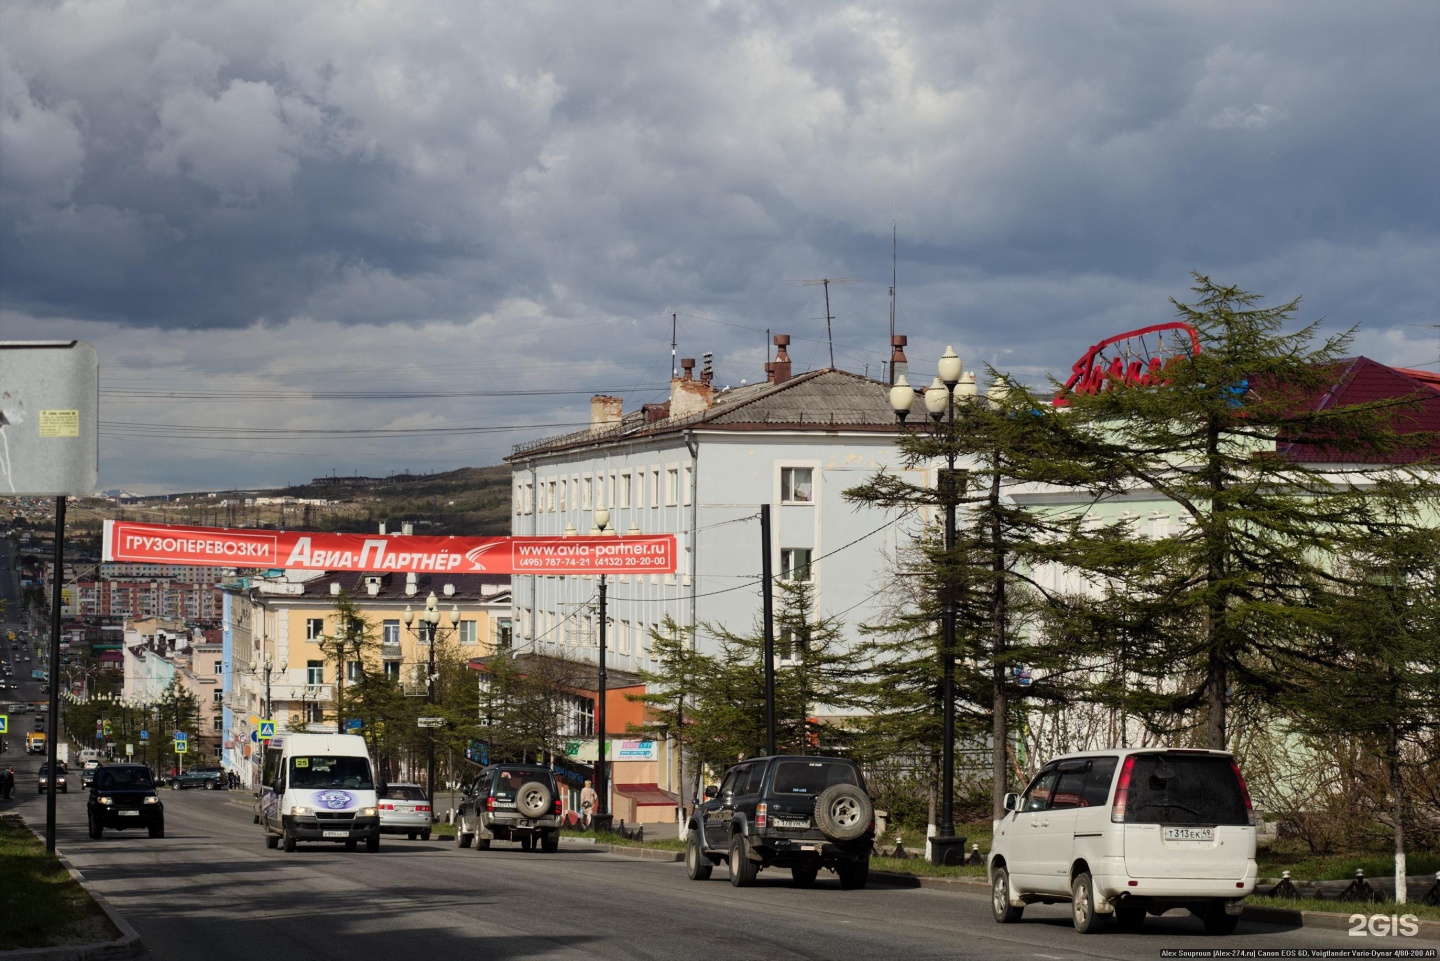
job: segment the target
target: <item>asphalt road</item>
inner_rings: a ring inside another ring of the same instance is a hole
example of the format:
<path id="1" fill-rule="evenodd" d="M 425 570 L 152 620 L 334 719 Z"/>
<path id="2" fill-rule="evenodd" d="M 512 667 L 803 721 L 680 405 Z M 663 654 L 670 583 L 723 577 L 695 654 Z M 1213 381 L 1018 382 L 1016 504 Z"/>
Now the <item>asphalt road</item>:
<path id="1" fill-rule="evenodd" d="M 1021 924 L 1001 927 L 992 922 L 984 894 L 873 885 L 861 891 L 843 891 L 828 873 L 811 891 L 791 888 L 787 874 L 767 870 L 753 888 L 730 887 L 723 866 L 706 882 L 689 882 L 681 864 L 620 857 L 566 842 L 558 854 L 525 853 L 503 842 L 486 852 L 458 849 L 451 843 L 386 838 L 378 854 L 303 843 L 293 855 L 265 848 L 242 793 L 164 790 L 168 836 L 154 841 L 139 831 L 111 832 L 94 842 L 84 832 L 84 793 L 58 798 L 58 848 L 142 935 L 146 958 L 392 961 L 399 959 L 631 959 L 727 961 L 731 959 L 826 959 L 832 961 L 891 959 L 1121 958 L 1154 960 L 1166 948 L 1333 949 L 1434 946 L 1434 942 L 1351 937 L 1343 930 L 1291 929 L 1245 923 L 1229 938 L 1209 938 L 1188 914 L 1151 918 L 1138 934 L 1077 935 L 1063 906 L 1031 906 Z M 43 830 L 44 804 L 35 793 L 34 763 L 24 763 L 19 801 L 7 804 Z"/>

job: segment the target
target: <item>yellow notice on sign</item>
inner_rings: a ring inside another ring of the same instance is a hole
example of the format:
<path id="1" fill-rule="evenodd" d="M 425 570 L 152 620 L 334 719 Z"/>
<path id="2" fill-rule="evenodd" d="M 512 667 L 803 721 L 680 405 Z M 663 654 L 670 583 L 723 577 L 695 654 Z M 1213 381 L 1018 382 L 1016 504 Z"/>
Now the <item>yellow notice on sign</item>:
<path id="1" fill-rule="evenodd" d="M 78 409 L 62 410 L 39 410 L 39 436 L 43 438 L 78 438 L 80 434 L 80 413 Z"/>

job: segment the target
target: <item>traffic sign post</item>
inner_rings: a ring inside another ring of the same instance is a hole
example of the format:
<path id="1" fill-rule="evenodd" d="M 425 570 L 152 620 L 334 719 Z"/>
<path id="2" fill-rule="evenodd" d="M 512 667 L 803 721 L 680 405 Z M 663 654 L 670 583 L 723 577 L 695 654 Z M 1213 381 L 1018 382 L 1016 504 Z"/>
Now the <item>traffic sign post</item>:
<path id="1" fill-rule="evenodd" d="M 275 722 L 271 719 L 263 719 L 259 721 L 258 730 L 258 738 L 266 740 L 271 739 L 275 736 Z"/>
<path id="2" fill-rule="evenodd" d="M 444 726 L 444 719 L 440 717 L 419 717 L 417 720 L 417 726 L 421 728 L 438 728 Z"/>
<path id="3" fill-rule="evenodd" d="M 8 715 L 0 714 L 0 734 L 4 734 L 8 733 Z"/>

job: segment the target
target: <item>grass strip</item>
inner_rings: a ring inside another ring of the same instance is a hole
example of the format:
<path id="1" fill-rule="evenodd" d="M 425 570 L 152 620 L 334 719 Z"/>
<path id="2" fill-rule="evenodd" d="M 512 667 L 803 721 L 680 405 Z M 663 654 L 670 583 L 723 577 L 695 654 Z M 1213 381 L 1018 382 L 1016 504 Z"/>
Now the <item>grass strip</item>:
<path id="1" fill-rule="evenodd" d="M 0 886 L 0 951 L 27 948 L 49 947 L 81 940 L 97 940 L 119 937 L 101 908 L 69 873 L 54 854 L 47 853 L 43 842 L 16 817 L 0 817 L 0 875 L 6 882 Z"/>

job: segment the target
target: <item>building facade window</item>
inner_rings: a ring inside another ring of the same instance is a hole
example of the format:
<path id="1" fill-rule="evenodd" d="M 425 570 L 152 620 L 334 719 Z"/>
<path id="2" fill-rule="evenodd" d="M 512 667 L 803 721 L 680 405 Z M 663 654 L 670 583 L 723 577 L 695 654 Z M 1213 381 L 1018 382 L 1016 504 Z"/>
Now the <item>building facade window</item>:
<path id="1" fill-rule="evenodd" d="M 307 660 L 307 678 L 306 683 L 310 685 L 320 685 L 324 683 L 324 661 L 320 660 Z"/>
<path id="2" fill-rule="evenodd" d="M 812 564 L 812 549 L 786 548 L 780 551 L 780 575 L 782 580 L 805 582 L 813 581 Z"/>
<path id="3" fill-rule="evenodd" d="M 214 661 L 213 673 L 218 676 L 223 675 L 223 659 Z"/>
<path id="4" fill-rule="evenodd" d="M 223 716 L 217 716 L 212 719 L 212 732 L 218 733 L 223 732 Z"/>
<path id="5" fill-rule="evenodd" d="M 213 692 L 212 701 L 215 705 L 219 705 L 223 703 L 224 697 L 223 691 L 218 690 Z"/>
<path id="6" fill-rule="evenodd" d="M 813 503 L 813 467 L 782 467 L 781 472 L 781 502 L 786 503 Z"/>
<path id="7" fill-rule="evenodd" d="M 798 644 L 792 628 L 781 627 L 775 640 L 775 651 L 777 663 L 781 665 L 790 665 L 799 664 L 802 660 L 802 646 Z"/>
<path id="8" fill-rule="evenodd" d="M 308 618 L 306 621 L 306 640 L 316 640 L 323 636 L 324 632 L 324 618 Z"/>
<path id="9" fill-rule="evenodd" d="M 400 621 L 397 619 L 387 619 L 382 622 L 382 645 L 387 646 L 398 646 L 401 640 L 400 633 Z"/>
<path id="10" fill-rule="evenodd" d="M 496 649 L 507 649 L 512 646 L 513 634 L 512 619 L 508 618 L 494 618 L 495 631 L 494 642 Z"/>
<path id="11" fill-rule="evenodd" d="M 632 475 L 629 471 L 619 474 L 619 481 L 618 504 L 619 508 L 629 508 L 631 505 L 632 491 Z"/>
<path id="12" fill-rule="evenodd" d="M 363 664 L 359 661 L 346 661 L 346 680 L 350 682 L 359 682 L 363 677 Z"/>
<path id="13" fill-rule="evenodd" d="M 666 506 L 674 506 L 678 504 L 679 500 L 679 468 L 668 468 L 666 471 L 666 479 L 665 500 Z"/>
<path id="14" fill-rule="evenodd" d="M 478 623 L 476 620 L 461 620 L 457 626 L 457 631 L 458 643 L 462 645 L 475 645 L 478 641 L 478 633 L 477 635 Z"/>
<path id="15" fill-rule="evenodd" d="M 400 675 L 400 670 L 401 662 L 396 659 L 385 659 L 383 662 L 383 670 L 385 677 L 392 679 L 398 679 Z"/>

